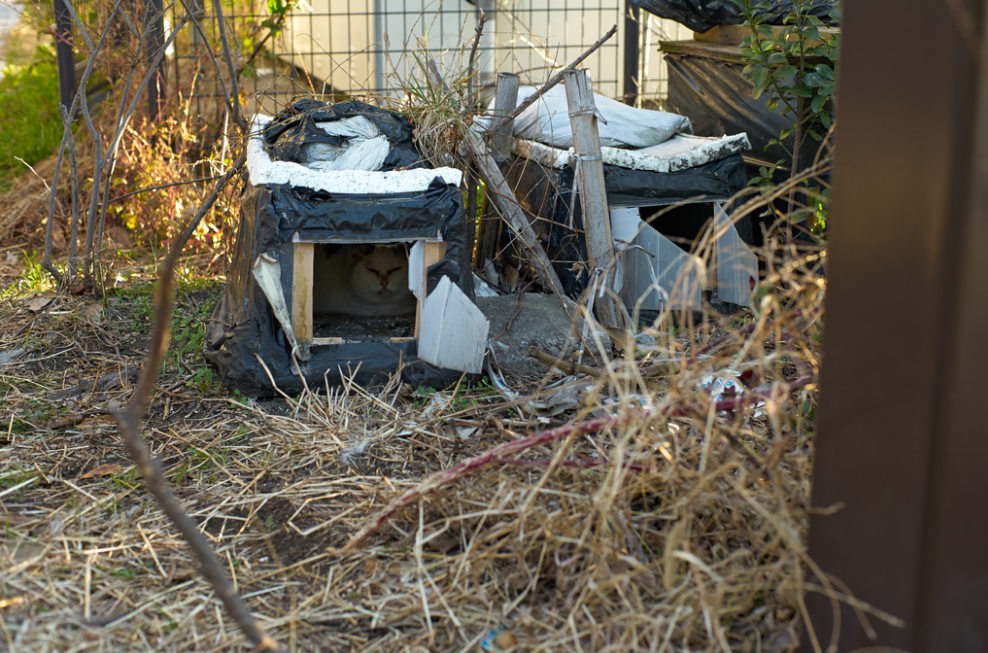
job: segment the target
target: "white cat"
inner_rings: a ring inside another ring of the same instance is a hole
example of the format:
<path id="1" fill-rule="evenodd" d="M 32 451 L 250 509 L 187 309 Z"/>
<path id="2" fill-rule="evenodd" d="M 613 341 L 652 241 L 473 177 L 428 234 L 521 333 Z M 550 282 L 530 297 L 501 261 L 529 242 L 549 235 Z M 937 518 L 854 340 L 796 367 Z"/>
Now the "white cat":
<path id="1" fill-rule="evenodd" d="M 343 247 L 328 256 L 324 248 L 317 248 L 314 259 L 313 282 L 313 312 L 371 316 L 399 315 L 415 311 L 415 299 L 408 287 L 408 253 L 403 245 L 388 246 L 382 245 L 377 246 L 358 244 Z"/>

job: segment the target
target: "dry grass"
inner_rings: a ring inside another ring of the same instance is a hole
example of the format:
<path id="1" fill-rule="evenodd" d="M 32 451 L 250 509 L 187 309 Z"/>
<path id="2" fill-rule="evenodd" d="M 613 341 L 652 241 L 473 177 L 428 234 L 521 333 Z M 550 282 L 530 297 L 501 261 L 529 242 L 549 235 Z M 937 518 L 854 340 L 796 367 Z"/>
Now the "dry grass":
<path id="1" fill-rule="evenodd" d="M 492 628 L 517 651 L 775 651 L 793 649 L 800 635 L 804 575 L 817 584 L 805 553 L 824 281 L 809 268 L 820 256 L 814 253 L 771 271 L 756 316 L 710 321 L 693 328 L 652 330 L 654 341 L 609 362 L 577 410 L 553 419 L 494 397 L 482 386 L 423 395 L 396 382 L 383 389 L 315 389 L 296 398 L 254 402 L 194 388 L 179 364 L 162 379 L 145 431 L 185 506 L 203 526 L 263 625 L 291 650 L 477 650 Z M 21 299 L 4 304 L 0 353 L 30 343 L 22 357 L 1 369 L 0 506 L 5 527 L 0 537 L 0 642 L 17 651 L 240 650 L 242 639 L 194 568 L 190 555 L 141 486 L 107 415 L 97 412 L 129 395 L 129 375 L 119 385 L 106 373 L 132 367 L 141 360 L 140 330 L 124 301 L 100 313 L 81 300 L 64 300 L 45 314 L 30 313 Z M 335 552 L 389 501 L 436 472 L 548 427 L 579 423 L 601 414 L 626 416 L 595 432 L 550 443 L 479 469 L 400 511 L 358 548 L 340 557 Z M 727 369 L 743 374 L 752 400 L 739 410 L 719 413 L 699 381 Z M 105 381 L 75 394 L 64 390 L 98 377 Z"/>

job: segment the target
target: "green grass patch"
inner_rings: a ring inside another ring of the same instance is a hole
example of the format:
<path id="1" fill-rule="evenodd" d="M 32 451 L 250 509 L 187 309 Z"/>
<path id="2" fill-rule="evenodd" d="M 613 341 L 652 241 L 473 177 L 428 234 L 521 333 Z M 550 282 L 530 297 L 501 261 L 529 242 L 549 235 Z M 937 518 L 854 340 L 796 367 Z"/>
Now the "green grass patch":
<path id="1" fill-rule="evenodd" d="M 4 67 L 3 77 L 0 81 L 0 190 L 7 190 L 11 185 L 12 180 L 28 170 L 18 157 L 31 166 L 55 153 L 61 140 L 63 129 L 58 106 L 59 100 L 58 73 L 52 48 L 38 47 L 35 62 L 25 66 L 8 65 Z"/>

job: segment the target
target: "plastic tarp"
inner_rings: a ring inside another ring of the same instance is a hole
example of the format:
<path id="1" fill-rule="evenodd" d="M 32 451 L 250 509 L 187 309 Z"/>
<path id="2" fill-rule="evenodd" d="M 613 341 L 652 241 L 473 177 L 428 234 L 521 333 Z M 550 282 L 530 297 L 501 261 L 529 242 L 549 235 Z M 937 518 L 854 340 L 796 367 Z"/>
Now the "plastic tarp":
<path id="1" fill-rule="evenodd" d="M 376 193 L 338 193 L 287 183 L 251 183 L 250 178 L 266 179 L 249 152 L 236 241 L 232 252 L 226 292 L 214 310 L 206 330 L 205 357 L 217 365 L 226 383 L 249 395 L 273 395 L 270 377 L 283 392 L 296 393 L 303 389 L 302 377 L 310 387 L 322 387 L 325 378 L 331 384 L 359 369 L 355 377 L 361 384 L 385 381 L 401 364 L 405 381 L 439 387 L 455 382 L 462 374 L 425 363 L 417 357 L 418 341 L 352 340 L 336 345 L 313 345 L 307 361 L 293 359 L 293 346 L 283 326 L 253 271 L 259 259 L 277 263 L 286 306 L 292 306 L 293 254 L 298 241 L 332 241 L 389 242 L 439 238 L 446 243 L 445 257 L 427 270 L 427 285 L 431 292 L 445 276 L 469 299 L 474 299 L 467 228 L 459 185 L 445 181 L 442 170 L 362 173 L 384 179 L 432 173 L 432 182 L 420 190 L 389 192 L 383 187 Z"/>
<path id="2" fill-rule="evenodd" d="M 598 121 L 599 140 L 602 146 L 640 149 L 657 145 L 666 141 L 678 132 L 692 133 L 689 119 L 681 115 L 658 111 L 638 109 L 594 93 L 594 100 L 598 114 L 604 119 Z M 514 119 L 514 137 L 523 139 L 532 140 L 558 148 L 571 148 L 574 144 L 569 118 L 565 87 L 560 84 L 551 89 Z M 519 91 L 519 105 L 538 90 L 532 87 L 522 87 Z M 491 121 L 488 117 L 477 121 L 481 127 L 488 127 Z M 489 108 L 493 110 L 493 99 Z"/>
<path id="3" fill-rule="evenodd" d="M 744 64 L 730 63 L 704 57 L 666 53 L 665 59 L 669 72 L 668 103 L 674 110 L 690 116 L 698 133 L 717 134 L 747 133 L 752 150 L 744 155 L 749 164 L 749 176 L 754 176 L 759 166 L 770 166 L 779 160 L 790 160 L 790 155 L 780 145 L 765 146 L 773 139 L 777 139 L 783 129 L 791 127 L 791 120 L 778 112 L 768 110 L 766 94 L 754 100 L 751 94 L 751 84 L 742 74 Z M 802 167 L 812 164 L 820 144 L 811 139 L 807 139 L 800 154 Z"/>
<path id="4" fill-rule="evenodd" d="M 705 32 L 719 24 L 741 24 L 743 20 L 738 5 L 732 0 L 632 0 L 633 4 L 660 17 L 674 20 L 697 32 Z M 792 12 L 792 0 L 769 0 L 770 7 L 761 12 L 767 24 L 782 25 L 784 18 Z M 810 9 L 811 14 L 824 20 L 828 18 L 835 4 L 834 0 L 815 0 Z"/>

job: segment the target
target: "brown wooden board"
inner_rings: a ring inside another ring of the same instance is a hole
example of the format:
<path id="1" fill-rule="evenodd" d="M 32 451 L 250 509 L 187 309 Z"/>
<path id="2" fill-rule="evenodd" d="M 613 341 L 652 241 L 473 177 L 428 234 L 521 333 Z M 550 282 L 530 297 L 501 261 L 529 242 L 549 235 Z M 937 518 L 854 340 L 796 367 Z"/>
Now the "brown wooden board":
<path id="1" fill-rule="evenodd" d="M 841 145 L 833 180 L 834 195 L 829 233 L 827 317 L 813 493 L 814 507 L 844 506 L 832 515 L 816 514 L 811 518 L 809 553 L 823 571 L 845 582 L 857 598 L 904 621 L 900 628 L 870 617 L 877 638 L 870 640 L 852 609 L 841 607 L 839 652 L 871 646 L 893 647 L 914 653 L 988 650 L 988 476 L 982 467 L 988 458 L 988 430 L 983 412 L 984 344 L 988 339 L 988 196 L 988 89 L 975 57 L 987 62 L 983 30 L 975 18 L 986 16 L 984 0 L 956 5 L 970 23 L 959 20 L 953 6 L 937 1 L 874 0 L 846 5 L 839 85 Z M 825 651 L 834 621 L 831 601 L 812 593 L 806 599 L 812 623 Z M 907 67 L 884 67 L 878 75 L 872 65 L 892 52 L 913 52 L 917 32 L 932 44 Z M 902 89 L 915 88 L 919 79 L 924 89 L 909 102 L 901 102 Z M 807 637 L 802 650 L 814 650 Z"/>

